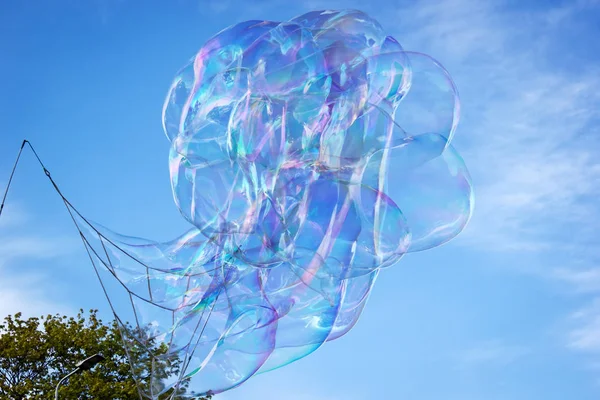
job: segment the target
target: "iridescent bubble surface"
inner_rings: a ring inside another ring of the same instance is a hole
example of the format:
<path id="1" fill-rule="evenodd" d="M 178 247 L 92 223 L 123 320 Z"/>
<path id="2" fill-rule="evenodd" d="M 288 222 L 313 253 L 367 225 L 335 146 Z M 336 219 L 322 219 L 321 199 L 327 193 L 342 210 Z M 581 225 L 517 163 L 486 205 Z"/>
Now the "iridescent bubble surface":
<path id="1" fill-rule="evenodd" d="M 163 107 L 163 127 L 171 143 L 169 158 L 171 182 L 176 205 L 192 226 L 191 230 L 168 244 L 123 237 L 95 225 L 91 227 L 97 239 L 87 242 L 113 285 L 107 289 L 121 321 L 145 327 L 145 337 L 124 328 L 124 333 L 141 341 L 157 343 L 167 350 L 155 360 L 174 366 L 167 374 L 138 375 L 144 395 L 151 399 L 170 390 L 173 397 L 192 397 L 192 393 L 221 392 L 238 386 L 254 374 L 278 368 L 310 354 L 320 346 L 347 333 L 357 322 L 380 270 L 397 263 L 406 252 L 426 250 L 449 241 L 464 229 L 474 206 L 469 172 L 450 142 L 458 125 L 459 105 L 456 89 L 448 72 L 430 56 L 405 50 L 372 18 L 357 10 L 311 12 L 285 22 L 249 21 L 227 28 L 209 40 L 175 77 Z"/>

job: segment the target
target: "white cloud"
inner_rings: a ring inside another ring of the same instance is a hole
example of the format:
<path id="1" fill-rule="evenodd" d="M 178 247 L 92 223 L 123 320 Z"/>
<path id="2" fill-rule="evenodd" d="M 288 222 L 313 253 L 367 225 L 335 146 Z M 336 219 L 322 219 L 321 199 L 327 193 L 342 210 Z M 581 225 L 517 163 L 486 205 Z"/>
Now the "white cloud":
<path id="1" fill-rule="evenodd" d="M 0 217 L 0 232 L 5 230 L 11 228 L 24 224 L 28 221 L 28 216 L 20 206 L 16 204 L 6 204 Z M 5 184 L 0 183 L 0 188 L 5 188 Z"/>
<path id="2" fill-rule="evenodd" d="M 28 235 L 16 236 L 10 236 L 6 237 L 0 234 L 0 265 L 4 265 L 10 261 L 21 259 L 33 259 L 37 260 L 44 259 L 51 259 L 68 254 L 73 250 L 75 242 L 72 238 L 50 237 Z"/>
<path id="3" fill-rule="evenodd" d="M 555 268 L 546 276 L 563 284 L 567 289 L 583 299 L 583 305 L 569 316 L 564 339 L 567 348 L 578 352 L 584 355 L 591 355 L 594 360 L 591 364 L 600 365 L 600 323 L 600 268 L 590 268 L 581 263 L 576 264 L 581 264 L 565 268 Z"/>
<path id="4" fill-rule="evenodd" d="M 592 304 L 574 313 L 571 317 L 577 326 L 570 333 L 568 339 L 568 346 L 575 350 L 587 352 L 600 353 L 600 298 L 597 298 Z"/>
<path id="5" fill-rule="evenodd" d="M 582 3 L 561 7 L 570 13 L 551 26 L 544 22 L 555 9 L 534 13 L 523 11 L 506 11 L 502 2 L 462 0 L 451 0 L 443 2 L 421 2 L 409 9 L 400 9 L 397 17 L 408 25 L 403 35 L 409 43 L 405 47 L 426 51 L 442 61 L 453 76 L 461 94 L 463 115 L 457 134 L 457 143 L 472 173 L 476 191 L 475 213 L 470 225 L 459 242 L 491 250 L 542 250 L 576 244 L 574 238 L 552 237 L 566 226 L 582 225 L 587 235 L 600 217 L 600 206 L 591 200 L 600 194 L 600 145 L 593 143 L 594 124 L 600 117 L 600 67 L 592 66 L 575 75 L 571 69 L 559 70 L 550 46 L 551 38 L 558 35 L 588 5 Z"/>
<path id="6" fill-rule="evenodd" d="M 395 16 L 400 22 L 398 39 L 409 49 L 427 52 L 442 62 L 451 73 L 461 94 L 462 114 L 455 141 L 472 174 L 475 187 L 475 212 L 470 224 L 455 243 L 484 251 L 540 256 L 538 265 L 526 265 L 527 271 L 564 284 L 583 305 L 571 317 L 569 326 L 564 333 L 567 348 L 592 355 L 595 360 L 600 352 L 600 270 L 597 266 L 597 230 L 600 220 L 600 103 L 600 65 L 581 62 L 576 54 L 565 54 L 563 50 L 573 48 L 564 38 L 566 32 L 582 28 L 584 14 L 600 5 L 599 1 L 579 0 L 531 11 L 521 8 L 507 9 L 503 1 L 449 0 L 419 2 L 407 9 L 402 7 Z M 461 356 L 461 366 L 503 365 L 527 355 L 528 349 L 496 341 L 474 347 Z M 590 296 L 598 298 L 589 303 Z"/>
<path id="7" fill-rule="evenodd" d="M 231 0 L 224 0 L 220 1 L 214 0 L 203 0 L 198 2 L 198 8 L 201 13 L 210 15 L 221 14 L 225 12 L 230 11 L 231 7 L 232 7 Z"/>
<path id="8" fill-rule="evenodd" d="M 564 5 L 560 5 L 550 10 L 545 17 L 546 21 L 551 24 L 558 24 L 573 17 L 576 14 L 593 8 L 600 5 L 600 2 L 597 0 L 574 0 Z"/>
<path id="9" fill-rule="evenodd" d="M 330 394 L 326 392 L 320 387 L 312 385 L 309 387 L 302 385 L 302 381 L 292 383 L 285 381 L 277 381 L 273 386 L 273 380 L 269 380 L 269 390 L 265 390 L 263 386 L 252 384 L 255 377 L 238 388 L 218 395 L 219 400 L 243 400 L 250 399 L 273 400 L 279 400 L 283 399 L 288 400 L 363 400 L 369 398 L 368 394 L 352 393 L 353 394 L 343 393 Z"/>
<path id="10" fill-rule="evenodd" d="M 58 312 L 66 315 L 71 308 L 53 300 L 52 292 L 53 288 L 46 285 L 53 272 L 42 268 L 45 262 L 67 255 L 73 251 L 77 242 L 71 238 L 51 236 L 35 235 L 25 232 L 21 227 L 32 219 L 20 205 L 10 204 L 10 210 L 6 207 L 0 221 L 0 277 L 0 318 L 10 314 L 20 312 L 26 317 Z M 29 268 L 33 264 L 40 268 Z"/>
<path id="11" fill-rule="evenodd" d="M 66 305 L 52 300 L 52 296 L 48 292 L 48 288 L 46 284 L 48 280 L 48 274 L 34 273 L 21 274 L 18 278 L 10 276 L 6 268 L 1 268 L 0 271 L 4 279 L 0 283 L 0 319 L 4 318 L 5 316 L 21 312 L 24 317 L 28 317 L 59 313 L 63 315 L 68 315 L 72 314 L 72 308 Z"/>
<path id="12" fill-rule="evenodd" d="M 219 394 L 219 398 L 223 400 L 238 400 L 250 398 L 254 398 L 264 400 L 282 400 L 282 394 L 285 393 L 285 400 L 341 400 L 342 398 L 338 396 L 329 396 L 321 394 L 310 394 L 294 391 L 292 387 L 279 391 L 272 391 L 272 388 L 268 391 L 260 391 L 260 393 L 255 393 L 255 396 L 249 395 L 246 391 L 242 397 L 238 397 L 232 392 L 222 394 Z"/>
<path id="13" fill-rule="evenodd" d="M 600 268 L 581 268 L 577 269 L 573 268 L 557 268 L 552 271 L 551 277 L 552 278 L 567 284 L 578 293 L 584 294 L 587 293 L 600 293 Z"/>
<path id="14" fill-rule="evenodd" d="M 465 351 L 459 358 L 459 367 L 469 368 L 491 366 L 504 367 L 532 353 L 531 349 L 525 346 L 509 345 L 500 340 L 491 340 L 479 344 Z"/>

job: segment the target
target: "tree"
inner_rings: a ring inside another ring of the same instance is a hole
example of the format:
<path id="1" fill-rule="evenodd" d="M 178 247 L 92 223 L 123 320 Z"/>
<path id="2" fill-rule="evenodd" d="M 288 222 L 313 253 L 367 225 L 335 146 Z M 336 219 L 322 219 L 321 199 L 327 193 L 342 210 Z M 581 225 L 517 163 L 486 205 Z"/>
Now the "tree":
<path id="1" fill-rule="evenodd" d="M 76 317 L 53 315 L 36 318 L 23 319 L 21 313 L 6 317 L 0 325 L 0 399 L 20 400 L 25 399 L 39 400 L 52 398 L 54 389 L 60 378 L 75 368 L 76 363 L 89 356 L 98 353 L 103 354 L 107 359 L 90 371 L 86 371 L 71 377 L 68 383 L 60 389 L 60 399 L 100 399 L 139 400 L 138 388 L 134 379 L 119 327 L 116 321 L 106 325 L 97 315 L 97 310 L 91 310 L 87 319 L 82 309 Z M 143 346 L 135 343 L 131 338 L 124 338 L 128 343 L 129 356 L 137 359 L 135 372 L 137 376 L 149 375 L 151 370 L 154 376 L 165 376 L 179 371 L 181 360 L 171 360 L 158 363 L 150 357 Z M 144 344 L 156 355 L 165 354 L 166 346 L 158 346 L 149 338 Z M 178 389 L 178 395 L 186 392 L 186 385 Z M 149 385 L 148 381 L 141 381 L 140 385 Z M 167 397 L 173 389 L 162 397 Z"/>

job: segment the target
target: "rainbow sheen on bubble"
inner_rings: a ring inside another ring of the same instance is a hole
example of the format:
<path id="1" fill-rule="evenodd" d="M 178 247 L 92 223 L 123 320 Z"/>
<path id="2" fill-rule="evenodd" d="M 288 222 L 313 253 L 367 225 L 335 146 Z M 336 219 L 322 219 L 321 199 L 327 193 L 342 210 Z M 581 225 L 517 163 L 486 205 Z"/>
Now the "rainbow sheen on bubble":
<path id="1" fill-rule="evenodd" d="M 285 22 L 249 21 L 227 28 L 210 39 L 176 75 L 163 106 L 163 127 L 171 143 L 169 158 L 171 183 L 176 204 L 193 229 L 169 243 L 159 243 L 121 236 L 94 225 L 98 239 L 88 243 L 115 284 L 110 290 L 115 303 L 132 306 L 115 306 L 120 320 L 147 327 L 147 335 L 136 340 L 157 342 L 169 349 L 155 360 L 179 366 L 164 376 L 137 376 L 146 398 L 155 398 L 173 388 L 186 388 L 186 394 L 174 391 L 173 398 L 226 391 L 243 383 L 254 374 L 279 368 L 311 353 L 320 346 L 347 333 L 357 322 L 380 270 L 397 263 L 406 252 L 425 250 L 443 244 L 462 232 L 473 210 L 473 195 L 469 174 L 462 160 L 450 142 L 458 125 L 459 100 L 449 73 L 429 55 L 405 51 L 394 38 L 387 36 L 379 23 L 359 10 L 311 12 Z M 135 332 L 124 328 L 124 334 L 135 337 Z"/>

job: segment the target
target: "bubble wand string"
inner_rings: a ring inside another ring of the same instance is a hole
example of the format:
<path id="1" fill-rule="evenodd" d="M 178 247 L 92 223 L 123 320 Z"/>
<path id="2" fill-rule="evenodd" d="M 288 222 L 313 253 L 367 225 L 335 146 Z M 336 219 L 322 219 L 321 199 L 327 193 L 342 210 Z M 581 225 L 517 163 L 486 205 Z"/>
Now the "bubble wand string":
<path id="1" fill-rule="evenodd" d="M 119 317 L 107 291 L 94 260 L 94 255 L 104 264 L 106 268 L 114 277 L 118 279 L 114 273 L 114 268 L 107 253 L 106 254 L 109 266 L 106 264 L 87 239 L 76 219 L 75 214 L 83 220 L 89 227 L 93 229 L 100 239 L 105 252 L 104 240 L 106 241 L 129 257 L 133 258 L 138 263 L 143 264 L 142 262 L 131 255 L 109 239 L 104 237 L 72 204 L 62 193 L 35 149 L 31 143 L 25 139 L 22 143 L 13 166 L 0 206 L 0 217 L 1 217 L 12 182 L 17 168 L 21 160 L 21 156 L 26 144 L 30 148 L 39 164 L 50 181 L 58 195 L 61 197 L 77 230 L 85 248 L 96 275 L 116 321 L 124 327 L 128 326 Z M 197 327 L 198 328 L 203 318 L 205 320 L 199 335 L 201 337 L 207 325 L 221 291 L 219 290 L 211 303 L 209 311 L 205 319 L 204 318 L 204 308 Z M 137 389 L 140 400 L 144 397 L 138 381 Z M 183 374 L 189 364 L 190 360 L 186 359 L 184 363 L 185 365 L 181 372 Z M 130 296 L 135 296 L 141 300 L 148 301 L 134 293 L 128 291 Z M 148 288 L 150 299 L 152 295 L 150 284 L 150 280 L 148 278 Z M 180 385 L 176 385 L 172 394 L 169 398 L 176 394 Z M 133 365 L 131 365 L 132 372 L 136 381 Z M 122 334 L 123 343 L 126 349 L 125 339 Z M 136 324 L 139 328 L 140 324 L 137 320 L 136 314 Z M 162 307 L 158 304 L 152 303 L 154 306 Z M 184 377 L 180 376 L 180 380 Z"/>

